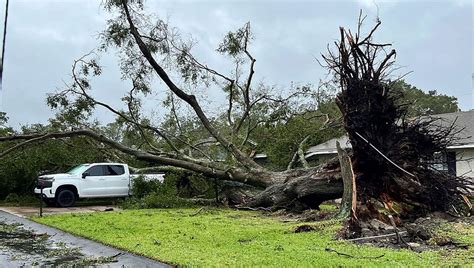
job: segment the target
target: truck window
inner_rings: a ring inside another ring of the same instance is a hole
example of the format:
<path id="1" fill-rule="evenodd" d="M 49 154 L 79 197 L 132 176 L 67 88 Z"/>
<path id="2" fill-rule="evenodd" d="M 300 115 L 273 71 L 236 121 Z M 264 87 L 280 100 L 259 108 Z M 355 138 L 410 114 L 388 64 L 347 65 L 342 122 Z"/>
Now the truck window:
<path id="1" fill-rule="evenodd" d="M 68 171 L 66 173 L 74 175 L 77 174 L 81 174 L 83 170 L 87 168 L 88 164 L 82 164 L 77 166 L 76 166 L 71 169 Z"/>
<path id="2" fill-rule="evenodd" d="M 106 170 L 106 175 L 111 176 L 123 175 L 125 172 L 124 166 L 120 165 L 106 165 L 108 166 L 104 166 Z"/>
<path id="3" fill-rule="evenodd" d="M 99 165 L 98 166 L 94 166 L 85 171 L 85 172 L 89 173 L 89 176 L 102 176 L 107 175 L 104 173 L 104 169 L 103 166 Z"/>

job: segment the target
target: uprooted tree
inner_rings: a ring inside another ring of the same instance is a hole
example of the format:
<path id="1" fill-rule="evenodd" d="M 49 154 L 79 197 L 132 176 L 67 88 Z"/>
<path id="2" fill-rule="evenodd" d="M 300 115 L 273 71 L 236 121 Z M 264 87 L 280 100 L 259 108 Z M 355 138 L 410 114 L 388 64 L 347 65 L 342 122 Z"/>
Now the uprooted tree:
<path id="1" fill-rule="evenodd" d="M 102 74 L 102 70 L 95 59 L 88 55 L 74 62 L 72 70 L 72 82 L 63 90 L 48 97 L 49 105 L 61 109 L 53 123 L 68 119 L 71 123 L 59 131 L 0 137 L 0 142 L 11 143 L 11 147 L 0 153 L 0 157 L 19 149 L 49 139 L 63 139 L 75 136 L 85 136 L 95 141 L 97 147 L 104 146 L 113 149 L 113 153 L 119 160 L 122 153 L 150 163 L 156 169 L 185 169 L 226 181 L 231 187 L 228 193 L 230 201 L 244 206 L 255 207 L 296 209 L 317 208 L 322 202 L 342 197 L 343 189 L 339 160 L 335 159 L 317 167 L 298 168 L 280 172 L 271 171 L 255 162 L 253 157 L 255 153 L 251 139 L 253 131 L 264 123 L 279 121 L 296 111 L 290 108 L 305 102 L 312 95 L 308 88 L 298 88 L 285 96 L 274 94 L 267 88 L 254 85 L 253 80 L 256 60 L 251 54 L 249 45 L 252 38 L 249 24 L 227 35 L 217 51 L 233 59 L 234 69 L 229 75 L 219 72 L 200 61 L 191 54 L 192 43 L 182 40 L 176 30 L 160 20 L 153 24 L 143 12 L 143 1 L 111 0 L 105 2 L 105 7 L 116 14 L 102 34 L 102 50 L 118 48 L 123 78 L 132 81 L 132 88 L 122 99 L 128 108 L 121 110 L 94 98 L 90 92 L 92 87 L 88 77 Z M 336 101 L 343 116 L 344 127 L 348 134 L 353 148 L 351 163 L 358 204 L 369 217 L 376 213 L 371 204 L 374 200 L 393 210 L 394 201 L 404 205 L 398 213 L 413 213 L 440 209 L 444 210 L 459 206 L 461 190 L 467 187 L 462 179 L 434 171 L 429 168 L 429 161 L 434 153 L 445 149 L 452 136 L 453 128 L 434 128 L 433 120 L 406 120 L 404 107 L 396 104 L 400 95 L 391 89 L 391 83 L 387 79 L 393 64 L 394 50 L 386 52 L 390 45 L 375 43 L 372 37 L 380 22 L 364 37 L 360 34 L 362 19 L 355 34 L 340 28 L 341 36 L 334 51 L 330 50 L 323 58 L 341 87 Z M 86 128 L 83 119 L 96 107 L 102 107 L 115 114 L 120 122 L 135 133 L 135 138 L 140 139 L 141 146 L 130 145 L 108 136 L 96 128 Z M 147 96 L 152 90 L 152 76 L 158 76 L 169 94 L 167 101 L 170 110 L 167 129 L 155 124 L 153 118 L 143 116 L 140 96 Z M 206 113 L 197 95 L 192 93 L 208 87 L 220 87 L 227 97 L 226 124 L 221 124 Z M 181 104 L 191 107 L 197 128 L 207 131 L 207 139 L 192 140 L 192 133 L 184 134 L 178 108 Z M 202 144 L 216 144 L 226 155 L 220 158 Z M 330 124 L 329 115 L 315 115 L 322 129 Z M 295 153 L 295 157 L 304 162 L 304 155 Z M 303 108 L 295 112 L 308 112 Z"/>
<path id="2" fill-rule="evenodd" d="M 448 145 L 455 142 L 455 133 L 461 129 L 456 128 L 454 122 L 448 126 L 442 124 L 436 118 L 424 117 L 415 119 L 407 117 L 407 105 L 399 103 L 401 92 L 393 90 L 393 82 L 389 80 L 396 54 L 395 49 L 390 49 L 391 45 L 373 42 L 373 34 L 381 24 L 379 20 L 366 37 L 360 35 L 361 28 L 364 18 L 360 17 L 356 33 L 340 28 L 340 40 L 336 44 L 336 51 L 329 50 L 323 57 L 327 67 L 333 72 L 341 90 L 336 99 L 337 104 L 343 115 L 344 125 L 352 146 L 352 161 L 358 197 L 363 210 L 361 214 L 372 216 L 378 213 L 371 199 L 380 201 L 390 210 L 414 215 L 418 212 L 430 210 L 456 210 L 463 202 L 462 193 L 466 194 L 473 184 L 468 180 L 434 170 L 431 165 L 434 154 L 445 151 Z M 393 205 L 399 206 L 396 210 Z"/>

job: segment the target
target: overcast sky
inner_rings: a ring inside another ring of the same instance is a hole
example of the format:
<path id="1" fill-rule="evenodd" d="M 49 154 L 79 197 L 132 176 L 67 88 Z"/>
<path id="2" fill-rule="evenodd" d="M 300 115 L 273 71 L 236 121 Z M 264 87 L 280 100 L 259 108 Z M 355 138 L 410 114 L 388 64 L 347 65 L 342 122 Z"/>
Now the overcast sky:
<path id="1" fill-rule="evenodd" d="M 474 100 L 472 79 L 474 55 L 473 42 L 472 0 L 432 1 L 374 1 L 370 0 L 338 1 L 210 1 L 161 1 L 147 0 L 147 10 L 167 19 L 186 36 L 191 36 L 200 42 L 195 51 L 201 60 L 212 66 L 222 67 L 222 57 L 215 53 L 215 49 L 226 32 L 242 26 L 245 22 L 250 21 L 256 38 L 252 45 L 253 54 L 257 58 L 256 79 L 270 85 L 287 86 L 292 82 L 317 84 L 318 80 L 325 77 L 326 71 L 313 59 L 324 52 L 328 43 L 332 43 L 338 36 L 338 26 L 355 27 L 360 8 L 368 15 L 368 25 L 374 22 L 377 12 L 382 21 L 381 29 L 375 38 L 382 42 L 392 42 L 397 52 L 397 64 L 404 66 L 401 72 L 413 71 L 405 80 L 423 90 L 434 90 L 457 97 L 463 110 L 474 109 Z M 99 0 L 10 0 L 3 89 L 0 93 L 1 98 L 0 111 L 5 111 L 10 118 L 10 124 L 15 127 L 26 124 L 45 122 L 53 114 L 45 104 L 45 95 L 62 86 L 63 81 L 70 81 L 70 70 L 73 60 L 98 47 L 97 35 L 105 26 L 107 15 L 101 8 Z M 112 54 L 101 59 L 105 75 L 96 82 L 96 96 L 102 100 L 110 100 L 114 104 L 118 104 L 119 93 L 127 88 L 128 83 L 120 81 L 116 60 Z M 112 118 L 98 113 L 97 118 L 107 122 Z M 5 0 L 1 0 L 1 11 L 3 15 Z"/>

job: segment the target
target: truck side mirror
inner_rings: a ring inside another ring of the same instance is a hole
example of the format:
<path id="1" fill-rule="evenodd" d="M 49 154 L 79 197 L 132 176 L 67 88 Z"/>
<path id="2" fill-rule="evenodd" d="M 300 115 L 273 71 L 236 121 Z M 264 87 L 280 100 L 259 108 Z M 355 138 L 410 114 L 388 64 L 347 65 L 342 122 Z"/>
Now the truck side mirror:
<path id="1" fill-rule="evenodd" d="M 91 174 L 87 173 L 89 172 L 84 172 L 82 175 L 83 180 L 84 179 Z"/>

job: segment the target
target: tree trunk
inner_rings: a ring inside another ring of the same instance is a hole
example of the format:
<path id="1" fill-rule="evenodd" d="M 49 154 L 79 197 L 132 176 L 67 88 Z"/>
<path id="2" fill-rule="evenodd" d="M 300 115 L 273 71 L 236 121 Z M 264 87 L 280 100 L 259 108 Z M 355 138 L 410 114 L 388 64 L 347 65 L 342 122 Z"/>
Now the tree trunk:
<path id="1" fill-rule="evenodd" d="M 256 196 L 249 202 L 246 205 L 253 207 L 270 207 L 273 209 L 284 209 L 296 211 L 307 209 L 309 208 L 318 209 L 320 204 L 325 201 L 336 199 L 341 197 L 343 193 L 343 183 L 341 178 L 339 165 L 337 161 L 332 160 L 320 167 L 294 170 L 277 173 L 273 173 L 274 183 Z"/>
<path id="2" fill-rule="evenodd" d="M 341 174 L 343 181 L 343 186 L 344 190 L 339 213 L 338 214 L 338 218 L 344 219 L 350 217 L 356 217 L 356 186 L 355 177 L 352 166 L 350 158 L 346 151 L 342 149 L 339 142 L 336 142 L 337 149 L 341 168 Z"/>

